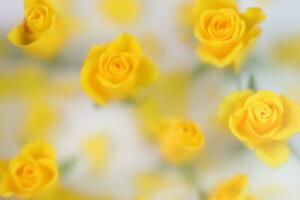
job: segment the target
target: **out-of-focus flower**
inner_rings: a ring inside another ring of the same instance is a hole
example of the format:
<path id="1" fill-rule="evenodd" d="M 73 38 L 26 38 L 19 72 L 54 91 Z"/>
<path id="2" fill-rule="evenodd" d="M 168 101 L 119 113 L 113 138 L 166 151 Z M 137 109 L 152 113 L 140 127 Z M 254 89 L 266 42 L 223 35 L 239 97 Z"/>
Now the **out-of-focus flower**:
<path id="1" fill-rule="evenodd" d="M 166 120 L 161 122 L 157 129 L 160 139 L 160 149 L 163 156 L 168 162 L 175 164 L 184 164 L 193 160 L 199 155 L 204 143 L 205 138 L 202 132 L 197 125 L 189 121 L 174 119 L 176 120 L 170 119 L 172 120 Z"/>
<path id="2" fill-rule="evenodd" d="M 144 86 L 153 82 L 156 78 L 157 74 L 155 66 L 149 59 L 145 57 L 138 41 L 134 37 L 127 33 L 120 35 L 115 41 L 108 44 L 95 46 L 89 52 L 81 72 L 81 85 L 86 94 L 96 102 L 101 105 L 105 105 L 109 101 L 115 100 L 131 96 L 135 94 L 137 90 Z"/>
<path id="3" fill-rule="evenodd" d="M 231 67 L 238 70 L 248 53 L 251 46 L 261 32 L 259 25 L 265 18 L 265 16 L 260 8 L 248 8 L 245 13 L 240 13 L 235 0 L 197 0 L 194 6 L 193 18 L 194 20 L 194 34 L 200 43 L 197 52 L 202 61 L 202 62 L 210 64 L 220 68 Z"/>
<path id="4" fill-rule="evenodd" d="M 215 190 L 210 194 L 209 199 L 210 200 L 255 200 L 255 198 L 251 195 L 247 193 L 246 188 L 248 184 L 248 177 L 245 175 L 237 175 L 226 181 L 225 181 L 217 186 Z"/>
<path id="5" fill-rule="evenodd" d="M 138 174 L 136 178 L 136 186 L 137 192 L 142 199 L 147 200 L 156 200 L 160 199 L 177 200 L 183 200 L 187 199 L 194 200 L 198 200 L 199 196 L 198 192 L 187 182 L 185 178 L 181 176 L 177 173 L 169 173 L 147 172 L 143 172 L 145 173 Z"/>
<path id="6" fill-rule="evenodd" d="M 89 195 L 84 194 L 72 189 L 68 188 L 65 187 L 58 184 L 59 185 L 54 185 L 54 186 L 42 191 L 42 192 L 37 193 L 37 194 L 30 198 L 30 200 L 55 200 L 59 199 L 68 200 L 113 200 L 113 198 L 108 196 L 102 197 L 101 195 L 101 197 Z"/>
<path id="7" fill-rule="evenodd" d="M 267 6 L 271 4 L 272 2 L 273 4 L 273 0 L 256 0 L 263 6 Z"/>
<path id="8" fill-rule="evenodd" d="M 227 123 L 233 134 L 250 148 L 254 150 L 259 158 L 264 161 L 267 165 L 275 167 L 281 165 L 287 161 L 289 154 L 289 149 L 287 145 L 287 140 L 294 135 L 300 130 L 300 107 L 294 102 L 282 95 L 278 95 L 270 91 L 262 91 L 254 92 L 249 90 L 232 93 L 224 99 L 221 105 L 219 114 L 221 119 Z"/>
<path id="9" fill-rule="evenodd" d="M 150 56 L 154 58 L 160 58 L 163 52 L 163 47 L 161 42 L 156 34 L 151 32 L 145 32 L 141 37 L 141 42 L 145 52 Z"/>
<path id="10" fill-rule="evenodd" d="M 279 42 L 275 44 L 274 48 L 272 48 L 272 56 L 276 62 L 281 63 L 293 64 L 299 66 L 300 66 L 300 34 L 299 34 L 295 36 L 290 36 L 290 37 Z"/>
<path id="11" fill-rule="evenodd" d="M 82 145 L 82 149 L 84 154 L 88 160 L 90 164 L 90 165 L 95 172 L 100 172 L 104 170 L 108 163 L 109 153 L 109 140 L 106 135 L 101 134 L 97 134 L 86 138 L 83 142 Z"/>
<path id="12" fill-rule="evenodd" d="M 18 25 L 12 29 L 8 35 L 8 39 L 15 45 L 22 48 L 29 54 L 37 56 L 43 58 L 50 58 L 55 55 L 62 47 L 65 41 L 68 34 L 69 25 L 58 13 L 53 4 L 51 0 L 41 0 L 37 1 L 29 0 L 24 0 L 24 8 L 25 16 L 22 24 Z"/>
<path id="13" fill-rule="evenodd" d="M 167 182 L 161 174 L 151 172 L 150 174 L 150 172 L 148 173 L 139 174 L 136 178 L 136 184 L 138 192 L 144 197 L 149 197 L 157 190 L 166 186 Z"/>
<path id="14" fill-rule="evenodd" d="M 34 101 L 30 105 L 25 118 L 22 125 L 21 126 L 20 132 L 25 141 L 29 141 L 43 139 L 54 129 L 58 121 L 58 113 L 55 107 L 45 101 Z"/>
<path id="15" fill-rule="evenodd" d="M 176 17 L 179 28 L 180 29 L 176 32 L 179 33 L 179 37 L 181 40 L 183 42 L 192 46 L 193 46 L 194 41 L 194 37 L 192 33 L 192 28 L 194 24 L 194 19 L 193 10 L 194 4 L 193 6 L 193 1 L 183 1 L 179 6 L 177 10 Z"/>
<path id="16" fill-rule="evenodd" d="M 171 116 L 180 118 L 186 115 L 187 109 L 187 102 L 186 104 L 187 96 L 187 92 L 189 80 L 188 72 L 184 71 L 179 71 L 161 75 L 157 82 L 152 86 L 150 91 L 150 95 L 142 100 L 137 106 L 137 110 L 138 118 L 140 122 L 143 129 L 142 133 L 145 133 L 148 138 L 154 140 L 158 138 L 156 127 L 160 119 L 165 118 Z"/>
<path id="17" fill-rule="evenodd" d="M 56 161 L 55 154 L 52 148 L 45 143 L 41 142 L 33 142 L 23 147 L 20 153 L 13 159 L 9 163 L 1 177 L 0 186 L 0 194 L 5 197 L 14 195 L 18 196 L 23 197 L 29 196 L 47 187 L 56 181 L 58 174 L 58 169 Z"/>
<path id="18" fill-rule="evenodd" d="M 8 161 L 6 160 L 2 160 L 1 158 L 0 163 L 0 177 L 2 177 L 5 171 L 6 167 L 8 163 Z"/>
<path id="19" fill-rule="evenodd" d="M 65 77 L 63 81 L 59 79 L 55 80 L 51 79 L 51 77 L 47 75 L 46 71 L 41 69 L 40 67 L 27 66 L 23 66 L 13 70 L 6 71 L 2 70 L 0 72 L 0 97 L 4 98 L 7 97 L 15 97 L 22 100 L 30 102 L 35 102 L 38 100 L 44 100 L 51 96 L 60 97 L 60 98 L 72 96 L 80 88 L 72 82 L 71 79 Z"/>
<path id="20" fill-rule="evenodd" d="M 100 12 L 104 14 L 109 20 L 118 24 L 129 24 L 134 22 L 138 20 L 141 13 L 142 7 L 140 0 L 99 0 L 99 2 Z"/>
<path id="21" fill-rule="evenodd" d="M 34 99 L 40 98 L 40 97 L 45 95 L 47 93 L 46 92 L 47 78 L 46 74 L 41 70 L 37 68 L 31 67 L 20 67 L 15 70 L 11 71 L 5 71 L 1 72 L 0 79 L 0 81 L 4 83 L 1 87 L 0 94 L 3 97 L 11 96 L 13 97 L 22 98 L 22 99 L 30 101 Z"/>

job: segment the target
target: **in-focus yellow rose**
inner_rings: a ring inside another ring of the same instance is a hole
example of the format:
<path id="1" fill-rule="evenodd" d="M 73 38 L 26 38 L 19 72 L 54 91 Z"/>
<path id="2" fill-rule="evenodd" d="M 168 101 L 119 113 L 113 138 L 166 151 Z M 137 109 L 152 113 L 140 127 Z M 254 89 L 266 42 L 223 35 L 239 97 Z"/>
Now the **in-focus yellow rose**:
<path id="1" fill-rule="evenodd" d="M 40 57 L 45 58 L 49 58 L 55 55 L 58 51 L 62 47 L 66 37 L 67 33 L 66 28 L 65 30 L 66 25 L 60 19 L 51 1 L 52 0 L 24 0 L 24 9 L 25 15 L 22 24 L 18 25 L 12 29 L 10 33 L 8 34 L 8 38 L 13 44 L 22 48 L 28 53 Z"/>
<path id="2" fill-rule="evenodd" d="M 23 147 L 19 155 L 17 155 L 14 159 L 10 161 L 7 167 L 2 175 L 0 183 L 0 195 L 5 197 L 14 195 L 23 197 L 25 196 L 29 196 L 50 185 L 57 179 L 58 175 L 58 169 L 56 161 L 54 152 L 52 148 L 46 144 L 42 142 L 34 142 Z"/>
<path id="3" fill-rule="evenodd" d="M 178 120 L 167 120 L 163 121 L 158 129 L 158 132 L 160 136 L 160 149 L 163 156 L 168 162 L 175 164 L 184 164 L 195 159 L 199 155 L 204 143 L 205 138 L 202 132 L 197 125 L 193 123 L 188 121 Z"/>
<path id="4" fill-rule="evenodd" d="M 97 104 L 104 105 L 109 101 L 115 100 L 134 95 L 138 89 L 154 81 L 157 75 L 155 66 L 149 59 L 144 56 L 139 43 L 134 37 L 127 33 L 125 33 L 109 44 L 96 46 L 91 49 L 84 63 L 81 73 L 81 85 L 86 94 L 92 98 Z"/>
<path id="5" fill-rule="evenodd" d="M 300 107 L 294 102 L 282 95 L 278 95 L 270 91 L 261 91 L 255 92 L 247 90 L 245 91 L 235 92 L 225 98 L 221 105 L 219 114 L 221 119 L 227 123 L 230 129 L 235 136 L 256 152 L 257 156 L 270 166 L 277 166 L 282 164 L 287 161 L 289 153 L 289 149 L 287 145 L 287 140 L 294 135 L 300 130 Z"/>
<path id="6" fill-rule="evenodd" d="M 260 8 L 251 8 L 247 9 L 246 13 L 240 13 L 235 0 L 197 0 L 194 9 L 194 17 L 195 21 L 194 30 L 194 34 L 200 43 L 197 52 L 202 61 L 220 68 L 231 67 L 238 69 L 245 58 L 251 45 L 260 34 L 261 31 L 258 25 L 266 18 Z"/>
<path id="7" fill-rule="evenodd" d="M 244 175 L 237 175 L 226 181 L 218 185 L 216 188 L 209 197 L 209 200 L 255 200 L 255 198 L 246 192 L 246 188 L 248 184 L 248 177 Z"/>
<path id="8" fill-rule="evenodd" d="M 128 24 L 137 21 L 141 12 L 142 6 L 140 1 L 138 0 L 99 0 L 99 5 L 101 13 L 105 14 L 105 16 L 113 22 L 114 22 L 118 24 Z"/>

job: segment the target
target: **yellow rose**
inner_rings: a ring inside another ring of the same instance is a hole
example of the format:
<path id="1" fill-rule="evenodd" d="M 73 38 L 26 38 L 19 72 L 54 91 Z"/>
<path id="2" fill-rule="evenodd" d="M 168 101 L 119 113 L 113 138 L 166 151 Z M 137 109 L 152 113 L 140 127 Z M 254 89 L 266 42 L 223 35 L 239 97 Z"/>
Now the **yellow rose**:
<path id="1" fill-rule="evenodd" d="M 25 16 L 23 22 L 19 25 L 13 28 L 9 34 L 8 33 L 8 38 L 13 44 L 22 48 L 28 53 L 40 57 L 45 58 L 49 58 L 55 55 L 62 46 L 66 37 L 67 31 L 63 27 L 67 24 L 63 24 L 60 20 L 50 0 L 24 0 L 24 8 Z"/>
<path id="2" fill-rule="evenodd" d="M 193 160 L 198 156 L 204 144 L 205 139 L 203 134 L 196 124 L 188 121 L 176 120 L 168 120 L 161 123 L 160 127 L 158 130 L 160 137 L 160 149 L 162 154 L 165 159 L 171 163 L 178 164 L 183 164 Z"/>
<path id="3" fill-rule="evenodd" d="M 134 37 L 129 34 L 125 33 L 109 44 L 96 46 L 91 49 L 87 57 L 81 72 L 81 85 L 86 94 L 92 98 L 98 104 L 104 105 L 109 101 L 123 98 L 134 94 L 139 88 L 152 82 L 156 79 L 156 73 L 155 66 L 149 59 L 144 56 L 139 43 Z"/>
<path id="4" fill-rule="evenodd" d="M 270 91 L 263 91 L 255 92 L 247 90 L 247 91 L 236 92 L 225 98 L 221 105 L 219 114 L 221 119 L 227 123 L 230 129 L 235 136 L 256 152 L 257 156 L 270 166 L 277 166 L 282 164 L 287 161 L 289 153 L 287 142 L 288 139 L 299 131 L 300 131 L 300 107 L 294 102 L 282 95 L 277 95 Z"/>
<path id="5" fill-rule="evenodd" d="M 40 142 L 35 142 L 25 146 L 17 157 L 10 161 L 5 171 L 2 175 L 0 185 L 0 195 L 5 197 L 13 195 L 20 196 L 29 196 L 38 191 L 50 185 L 57 179 L 58 175 L 58 171 L 57 164 L 55 159 L 55 155 L 51 147 L 44 143 Z"/>
<path id="6" fill-rule="evenodd" d="M 195 17 L 194 34 L 200 43 L 197 52 L 202 61 L 220 68 L 231 67 L 238 69 L 245 58 L 248 51 L 251 45 L 260 34 L 261 31 L 258 25 L 261 22 L 266 18 L 260 8 L 251 8 L 247 9 L 246 13 L 240 13 L 234 0 L 197 0 L 197 1 L 194 7 L 194 19 Z"/>
<path id="7" fill-rule="evenodd" d="M 248 177 L 244 175 L 237 175 L 226 181 L 218 185 L 214 191 L 212 193 L 209 198 L 209 200 L 255 200 L 255 198 L 248 194 L 245 190 L 248 184 Z"/>

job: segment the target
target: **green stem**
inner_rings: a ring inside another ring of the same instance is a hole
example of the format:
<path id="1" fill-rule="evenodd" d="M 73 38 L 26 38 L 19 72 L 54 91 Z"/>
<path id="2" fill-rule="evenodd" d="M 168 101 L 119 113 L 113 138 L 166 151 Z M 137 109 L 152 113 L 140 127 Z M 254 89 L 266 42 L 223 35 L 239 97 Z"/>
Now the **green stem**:
<path id="1" fill-rule="evenodd" d="M 298 161 L 300 162 L 300 154 L 295 147 L 291 144 L 289 144 L 290 149 L 293 154 Z"/>
<path id="2" fill-rule="evenodd" d="M 197 180 L 197 176 L 196 169 L 194 163 L 185 166 L 181 168 L 181 171 L 183 175 L 186 179 L 191 185 L 198 193 L 202 200 L 207 198 L 207 193 L 199 188 L 199 185 Z"/>
<path id="3" fill-rule="evenodd" d="M 248 84 L 248 89 L 251 89 L 253 91 L 257 91 L 257 84 L 255 79 L 254 74 L 250 74 Z"/>
<path id="4" fill-rule="evenodd" d="M 242 89 L 241 84 L 240 78 L 238 74 L 234 74 L 235 79 L 237 87 L 237 90 L 241 90 Z"/>
<path id="5" fill-rule="evenodd" d="M 192 81 L 196 80 L 207 71 L 209 71 L 207 70 L 211 67 L 209 65 L 201 63 L 201 64 L 195 67 L 191 74 L 191 79 Z"/>

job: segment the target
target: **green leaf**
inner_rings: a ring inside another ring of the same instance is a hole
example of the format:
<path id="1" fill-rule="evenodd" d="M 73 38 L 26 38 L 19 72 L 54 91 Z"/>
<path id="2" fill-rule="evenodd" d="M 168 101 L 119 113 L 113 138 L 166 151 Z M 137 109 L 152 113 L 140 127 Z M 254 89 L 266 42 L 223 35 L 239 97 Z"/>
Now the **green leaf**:
<path id="1" fill-rule="evenodd" d="M 210 68 L 212 67 L 210 65 L 201 63 L 201 64 L 196 67 L 192 72 L 191 74 L 191 78 L 192 80 L 196 80 L 202 75 Z"/>
<path id="2" fill-rule="evenodd" d="M 186 179 L 191 185 L 196 186 L 197 184 L 197 176 L 196 169 L 194 163 L 189 163 L 180 167 L 181 171 L 181 172 Z"/>
<path id="3" fill-rule="evenodd" d="M 128 98 L 124 98 L 123 101 L 125 104 L 130 105 L 134 105 L 138 103 L 138 100 L 136 98 L 132 97 L 126 97 Z"/>
<path id="4" fill-rule="evenodd" d="M 94 107 L 98 109 L 99 109 L 103 108 L 97 103 L 94 103 Z"/>
<path id="5" fill-rule="evenodd" d="M 59 164 L 59 171 L 62 176 L 64 176 L 68 174 L 73 168 L 77 162 L 78 160 L 78 158 L 74 156 L 75 157 L 71 157 L 65 160 L 60 163 Z"/>
<path id="6" fill-rule="evenodd" d="M 202 200 L 204 200 L 208 199 L 208 194 L 207 193 L 203 191 L 199 191 L 199 195 L 201 199 Z"/>

